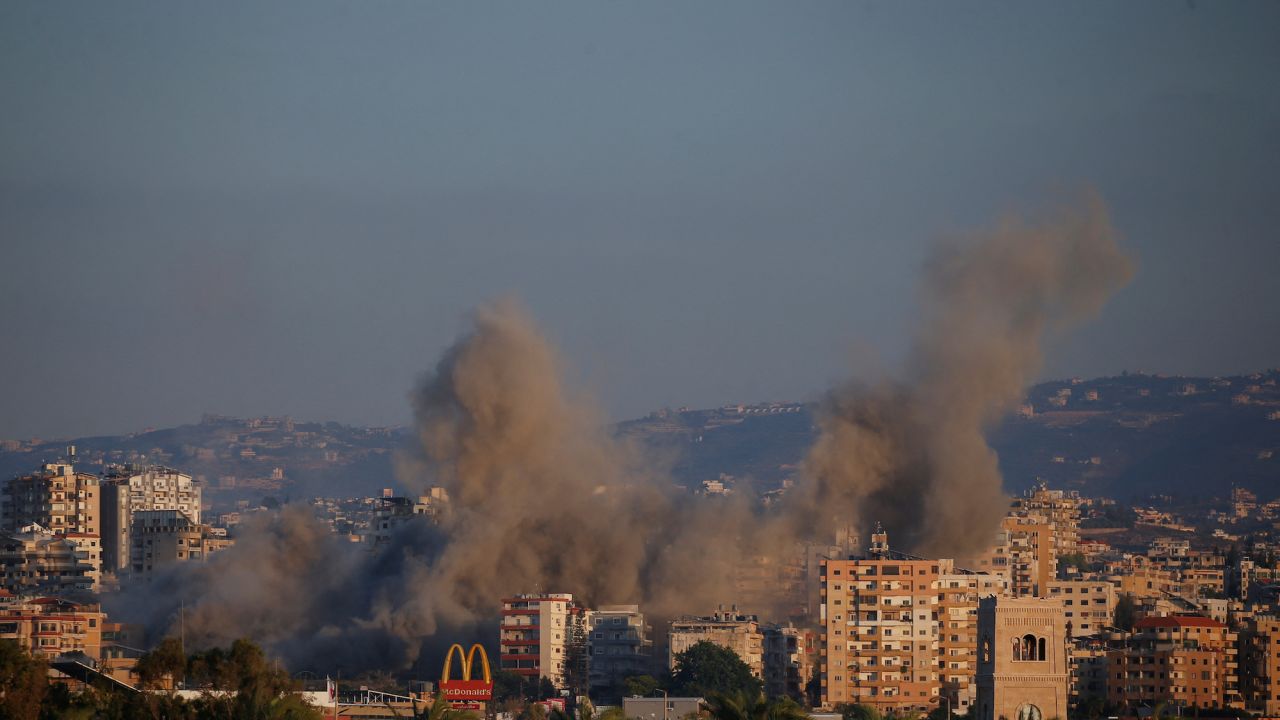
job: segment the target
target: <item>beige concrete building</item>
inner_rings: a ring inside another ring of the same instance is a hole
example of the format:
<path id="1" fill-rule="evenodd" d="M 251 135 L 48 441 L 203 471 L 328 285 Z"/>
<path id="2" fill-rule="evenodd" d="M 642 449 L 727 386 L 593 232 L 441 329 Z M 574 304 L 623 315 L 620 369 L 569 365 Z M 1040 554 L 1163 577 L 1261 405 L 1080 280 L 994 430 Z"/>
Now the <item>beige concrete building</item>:
<path id="1" fill-rule="evenodd" d="M 95 660 L 101 657 L 101 638 L 104 616 L 99 605 L 95 603 L 76 603 L 64 599 L 43 597 L 16 597 L 0 590 L 0 638 L 13 640 L 33 654 L 51 658 L 64 654 L 80 652 Z"/>
<path id="2" fill-rule="evenodd" d="M 816 667 L 817 635 L 812 631 L 787 624 L 783 625 L 768 625 L 762 628 L 764 639 L 764 691 L 768 697 L 789 697 L 801 703 L 806 702 L 805 691 Z"/>
<path id="3" fill-rule="evenodd" d="M 1202 616 L 1144 617 L 1135 623 L 1133 634 L 1123 638 L 1123 645 L 1107 652 L 1109 701 L 1133 708 L 1150 707 L 1163 702 L 1179 708 L 1245 707 L 1238 680 L 1237 635 L 1221 622 Z"/>
<path id="4" fill-rule="evenodd" d="M 1256 617 L 1249 620 L 1246 630 L 1242 634 L 1242 693 L 1245 697 L 1247 709 L 1271 717 L 1280 716 L 1280 619 L 1273 617 Z"/>
<path id="5" fill-rule="evenodd" d="M 1018 596 L 1039 596 L 1043 594 L 1049 581 L 1057 578 L 1057 555 L 1054 542 L 1054 526 L 1041 516 L 1019 516 L 1011 514 L 1004 518 L 998 531 L 995 544 L 988 552 L 977 557 L 960 560 L 964 566 L 979 572 L 1002 576 L 1009 580 L 1009 593 Z"/>
<path id="6" fill-rule="evenodd" d="M 186 514 L 178 510 L 147 510 L 133 513 L 133 520 L 130 535 L 130 569 L 135 575 L 146 576 L 172 563 L 193 562 L 205 562 L 213 554 L 232 545 L 233 541 L 223 536 L 215 535 L 211 528 L 194 523 Z"/>
<path id="7" fill-rule="evenodd" d="M 0 518 L 4 529 L 14 531 L 31 524 L 37 524 L 56 534 L 77 533 L 100 536 L 99 513 L 100 506 L 99 481 L 96 475 L 76 472 L 70 463 L 47 463 L 39 472 L 10 479 L 4 487 L 3 508 Z"/>
<path id="8" fill-rule="evenodd" d="M 1083 637 L 1109 631 L 1113 624 L 1114 610 L 1118 600 L 1115 585 L 1105 580 L 1085 581 L 1076 580 L 1070 581 L 1054 580 L 1047 584 L 1047 597 L 1060 599 L 1064 606 L 1069 638 Z"/>
<path id="9" fill-rule="evenodd" d="M 886 535 L 878 527 L 866 559 L 825 560 L 821 575 L 821 645 L 827 649 L 819 667 L 821 706 L 828 709 L 847 702 L 872 705 L 882 712 L 926 712 L 939 703 L 940 685 L 937 662 L 939 647 L 938 599 L 939 561 L 906 559 L 889 551 Z"/>
<path id="10" fill-rule="evenodd" d="M 608 698 L 621 697 L 624 692 L 624 681 L 627 677 L 653 673 L 651 629 L 637 605 L 606 605 L 589 612 L 588 628 L 589 632 L 588 646 L 590 655 L 589 672 L 589 684 L 593 693 Z"/>
<path id="11" fill-rule="evenodd" d="M 102 546 L 105 571 L 114 573 L 128 568 L 130 564 L 131 531 L 134 513 L 146 511 L 177 510 L 198 526 L 201 522 L 202 489 L 189 475 L 168 467 L 127 465 L 114 468 L 102 481 Z"/>
<path id="12" fill-rule="evenodd" d="M 710 617 L 686 617 L 670 622 L 668 668 L 674 671 L 677 656 L 699 642 L 707 641 L 734 651 L 750 668 L 753 676 L 764 679 L 764 637 L 756 616 L 738 613 L 736 606 L 726 610 L 722 607 Z"/>
<path id="13" fill-rule="evenodd" d="M 978 598 L 1008 594 L 1009 580 L 1001 576 L 975 573 L 956 569 L 952 560 L 939 560 L 940 574 L 937 582 L 939 634 L 938 667 L 941 697 L 955 712 L 966 713 L 976 700 L 976 688 L 974 681 L 976 667 Z"/>
<path id="14" fill-rule="evenodd" d="M 1045 720 L 1068 717 L 1067 695 L 1069 680 L 1068 654 L 1065 633 L 1065 615 L 1060 601 L 1040 598 L 991 597 L 979 600 L 978 617 L 977 720 Z"/>
<path id="15" fill-rule="evenodd" d="M 96 536 L 72 538 L 51 532 L 33 523 L 15 532 L 0 534 L 0 587 L 14 594 L 37 593 L 55 594 L 80 591 L 95 591 L 99 582 L 98 566 L 92 558 L 97 556 L 80 546 L 96 540 Z"/>
<path id="16" fill-rule="evenodd" d="M 1080 499 L 1078 493 L 1073 491 L 1051 490 L 1043 483 L 1036 488 L 1015 499 L 1013 506 L 1013 513 L 1018 515 L 1042 517 L 1052 525 L 1056 551 L 1059 556 L 1078 552 L 1079 538 L 1079 511 Z"/>

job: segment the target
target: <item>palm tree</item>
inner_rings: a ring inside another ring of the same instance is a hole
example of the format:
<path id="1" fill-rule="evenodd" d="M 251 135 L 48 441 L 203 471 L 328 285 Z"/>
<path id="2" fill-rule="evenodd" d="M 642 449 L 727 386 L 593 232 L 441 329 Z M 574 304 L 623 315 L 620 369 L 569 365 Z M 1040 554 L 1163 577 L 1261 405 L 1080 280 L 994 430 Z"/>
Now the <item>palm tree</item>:
<path id="1" fill-rule="evenodd" d="M 712 693 L 705 699 L 704 704 L 713 720 L 807 720 L 807 715 L 802 708 L 789 697 L 785 697 L 768 700 L 761 694 L 757 694 L 753 699 L 740 692 L 729 694 Z"/>
<path id="2" fill-rule="evenodd" d="M 440 692 L 436 696 L 434 701 L 426 713 L 415 715 L 420 720 L 478 720 L 479 716 L 474 712 L 467 710 L 455 710 L 445 698 L 444 693 Z"/>

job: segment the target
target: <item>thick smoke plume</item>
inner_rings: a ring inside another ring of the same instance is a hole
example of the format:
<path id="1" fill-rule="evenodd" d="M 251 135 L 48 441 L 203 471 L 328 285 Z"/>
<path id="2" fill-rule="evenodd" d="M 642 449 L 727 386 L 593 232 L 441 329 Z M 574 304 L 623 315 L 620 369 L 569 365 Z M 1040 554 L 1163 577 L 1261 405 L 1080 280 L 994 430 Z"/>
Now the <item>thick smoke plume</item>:
<path id="1" fill-rule="evenodd" d="M 939 249 L 927 266 L 922 292 L 923 316 L 904 379 L 869 385 L 852 382 L 828 394 L 820 415 L 821 433 L 807 460 L 804 500 L 794 511 L 799 518 L 809 513 L 826 521 L 856 517 L 862 526 L 879 520 L 906 547 L 924 556 L 961 556 L 989 549 L 995 527 L 1007 508 L 996 456 L 983 433 L 1017 403 L 1042 366 L 1042 341 L 1098 313 L 1106 300 L 1132 277 L 1131 264 L 1118 247 L 1102 201 L 1091 195 L 1078 207 L 1037 219 L 1007 218 L 991 231 Z"/>
<path id="2" fill-rule="evenodd" d="M 805 472 L 783 501 L 763 512 L 750 498 L 694 498 L 683 493 L 636 448 L 612 436 L 590 403 L 566 390 L 558 356 L 519 305 L 506 300 L 476 311 L 473 327 L 450 348 L 413 394 L 418 443 L 400 461 L 401 481 L 414 493 L 439 484 L 451 498 L 438 524 L 409 523 L 377 553 L 337 540 L 304 509 L 295 508 L 243 528 L 236 545 L 200 566 L 183 567 L 117 597 L 114 610 L 183 625 L 190 645 L 224 644 L 247 634 L 290 659 L 297 670 L 405 668 L 426 654 L 433 661 L 449 643 L 492 630 L 500 598 L 535 590 L 572 592 L 588 603 L 641 603 L 652 616 L 709 611 L 719 603 L 739 601 L 732 574 L 743 561 L 786 559 L 802 542 L 831 543 L 837 530 L 880 520 L 911 550 L 950 556 L 989 544 L 1005 504 L 995 457 L 982 433 L 1016 402 L 1041 365 L 1040 342 L 1095 313 L 1131 273 L 1098 200 L 1079 208 L 1042 221 L 1006 220 L 991 232 L 942 249 L 927 267 L 922 298 L 924 317 L 904 378 L 870 385 L 851 383 L 830 393 L 821 409 L 819 438 L 805 462 Z"/>

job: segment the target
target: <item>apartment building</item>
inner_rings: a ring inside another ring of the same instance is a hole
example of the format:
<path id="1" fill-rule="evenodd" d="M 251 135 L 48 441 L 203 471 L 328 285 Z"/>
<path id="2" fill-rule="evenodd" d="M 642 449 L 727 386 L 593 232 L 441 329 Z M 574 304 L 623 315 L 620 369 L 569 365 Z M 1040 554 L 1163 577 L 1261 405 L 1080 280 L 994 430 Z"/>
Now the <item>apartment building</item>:
<path id="1" fill-rule="evenodd" d="M 866 558 L 824 561 L 820 577 L 821 609 L 821 646 L 826 649 L 819 668 L 821 707 L 830 708 L 849 702 L 875 706 L 881 713 L 926 712 L 939 703 L 940 682 L 937 663 L 939 648 L 939 603 L 937 585 L 940 575 L 939 561 L 911 559 L 889 552 L 887 536 L 878 526 Z"/>
<path id="2" fill-rule="evenodd" d="M 1251 617 L 1241 635 L 1241 690 L 1248 710 L 1270 717 L 1280 716 L 1280 619 L 1272 616 Z"/>
<path id="3" fill-rule="evenodd" d="M 1079 552 L 1079 539 L 1080 497 L 1076 491 L 1051 490 L 1043 483 L 1013 501 L 1013 514 L 1024 516 L 1037 516 L 1047 521 L 1052 527 L 1056 551 L 1059 556 Z"/>
<path id="4" fill-rule="evenodd" d="M 46 463 L 39 472 L 10 479 L 5 485 L 3 510 L 0 514 L 0 522 L 5 530 L 16 531 L 25 526 L 36 524 L 56 534 L 73 533 L 100 535 L 99 514 L 100 504 L 99 481 L 96 475 L 76 472 L 70 463 Z"/>
<path id="5" fill-rule="evenodd" d="M 205 562 L 213 554 L 232 545 L 234 540 L 216 534 L 207 526 L 196 524 L 181 510 L 146 510 L 132 513 L 133 520 L 130 533 L 130 570 L 137 575 L 146 576 L 172 563 L 191 562 Z"/>
<path id="6" fill-rule="evenodd" d="M 502 600 L 500 627 L 500 668 L 531 678 L 546 677 L 559 688 L 565 688 L 572 670 L 568 665 L 575 643 L 582 642 L 581 650 L 585 658 L 586 611 L 574 601 L 572 593 L 545 593 L 541 594 L 521 594 Z"/>
<path id="7" fill-rule="evenodd" d="M 1114 584 L 1105 580 L 1088 581 L 1076 580 L 1070 581 L 1054 580 L 1047 584 L 1047 596 L 1062 600 L 1067 624 L 1068 637 L 1072 639 L 1110 631 L 1118 598 Z"/>
<path id="8" fill-rule="evenodd" d="M 1134 708 L 1166 703 L 1178 708 L 1245 707 L 1238 681 L 1237 635 L 1221 622 L 1202 616 L 1144 617 L 1135 623 L 1133 634 L 1117 637 L 1119 646 L 1107 652 L 1108 682 L 1108 700 Z"/>
<path id="9" fill-rule="evenodd" d="M 623 682 L 627 677 L 653 673 L 651 629 L 637 605 L 606 605 L 588 613 L 589 683 L 592 694 L 610 698 L 621 698 L 624 690 Z"/>
<path id="10" fill-rule="evenodd" d="M 976 670 L 977 616 L 978 598 L 1009 593 L 1009 581 L 1005 577 L 956 569 L 953 560 L 941 559 L 939 563 L 940 573 L 937 583 L 939 636 L 938 648 L 938 667 L 941 697 L 955 711 L 964 713 L 976 701 L 976 687 L 973 682 Z"/>
<path id="11" fill-rule="evenodd" d="M 104 616 L 98 603 L 78 603 L 59 598 L 39 597 L 19 597 L 0 590 L 0 638 L 13 640 L 30 652 L 50 659 L 63 654 L 82 653 L 95 660 L 101 656 L 101 638 Z"/>
<path id="12" fill-rule="evenodd" d="M 764 677 L 764 691 L 768 697 L 790 697 L 798 702 L 807 702 L 806 691 L 816 666 L 817 635 L 812 631 L 796 627 L 790 624 L 783 625 L 771 624 L 763 627 L 764 649 L 763 661 Z"/>
<path id="13" fill-rule="evenodd" d="M 733 650 L 750 668 L 755 677 L 764 680 L 764 639 L 757 616 L 738 613 L 736 605 L 725 611 L 722 605 L 714 615 L 702 617 L 685 617 L 670 622 L 668 668 L 674 671 L 678 656 L 699 642 L 706 641 Z"/>
<path id="14" fill-rule="evenodd" d="M 82 591 L 94 591 L 98 588 L 99 576 L 98 565 L 95 561 L 97 555 L 82 547 L 91 542 L 96 542 L 96 536 L 71 538 L 32 524 L 13 532 L 0 534 L 0 587 L 14 594 L 38 593 L 55 594 Z"/>
<path id="15" fill-rule="evenodd" d="M 130 563 L 131 532 L 134 513 L 149 511 L 179 511 L 198 526 L 201 522 L 202 489 L 189 475 L 168 467 L 126 465 L 112 468 L 102 482 L 102 546 L 105 570 L 114 573 L 128 568 Z"/>

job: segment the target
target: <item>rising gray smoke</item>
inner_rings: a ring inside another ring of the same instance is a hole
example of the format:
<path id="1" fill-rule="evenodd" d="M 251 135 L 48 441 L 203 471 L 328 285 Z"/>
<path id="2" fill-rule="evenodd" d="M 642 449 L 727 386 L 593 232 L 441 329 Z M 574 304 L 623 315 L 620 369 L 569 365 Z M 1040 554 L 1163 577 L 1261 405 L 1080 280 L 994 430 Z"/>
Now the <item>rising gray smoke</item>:
<path id="1" fill-rule="evenodd" d="M 1079 206 L 1036 219 L 1007 218 L 991 231 L 939 249 L 927 266 L 922 294 L 923 319 L 903 379 L 872 384 L 851 383 L 830 393 L 821 409 L 820 436 L 806 460 L 807 483 L 803 486 L 795 513 L 831 522 L 854 516 L 864 526 L 879 520 L 904 547 L 921 555 L 961 557 L 988 549 L 1000 518 L 1008 508 L 995 455 L 983 433 L 1017 403 L 1042 366 L 1042 341 L 1096 314 L 1108 298 L 1132 277 L 1131 264 L 1118 247 L 1102 201 L 1090 195 Z"/>
<path id="2" fill-rule="evenodd" d="M 376 553 L 338 541 L 302 509 L 244 527 L 235 547 L 216 555 L 206 565 L 176 569 L 144 589 L 129 591 L 115 607 L 176 625 L 180 601 L 186 601 L 184 628 L 192 645 L 223 644 L 246 634 L 291 659 L 296 669 L 406 667 L 434 645 L 436 658 L 448 643 L 491 627 L 501 597 L 537 590 L 571 592 L 590 604 L 639 602 L 653 615 L 708 611 L 737 598 L 732 571 L 747 558 L 781 559 L 805 541 L 830 542 L 837 528 L 880 520 L 911 550 L 952 555 L 987 545 L 1006 506 L 996 460 L 982 433 L 1017 400 L 1040 367 L 1040 341 L 1097 312 L 1104 300 L 1130 276 L 1129 264 L 1118 249 L 1100 202 L 1091 198 L 1081 209 L 1038 221 L 1006 220 L 991 232 L 942 249 L 927 268 L 922 299 L 924 317 L 905 377 L 872 385 L 849 384 L 829 394 L 821 414 L 821 434 L 806 460 L 804 475 L 783 501 L 762 514 L 749 499 L 692 498 L 673 492 L 673 484 L 636 449 L 610 435 L 590 403 L 566 390 L 557 356 L 520 306 L 507 300 L 478 310 L 473 328 L 450 349 L 412 395 L 419 443 L 400 458 L 400 479 L 414 493 L 438 484 L 449 490 L 450 502 L 438 525 L 407 524 L 388 547 Z"/>

